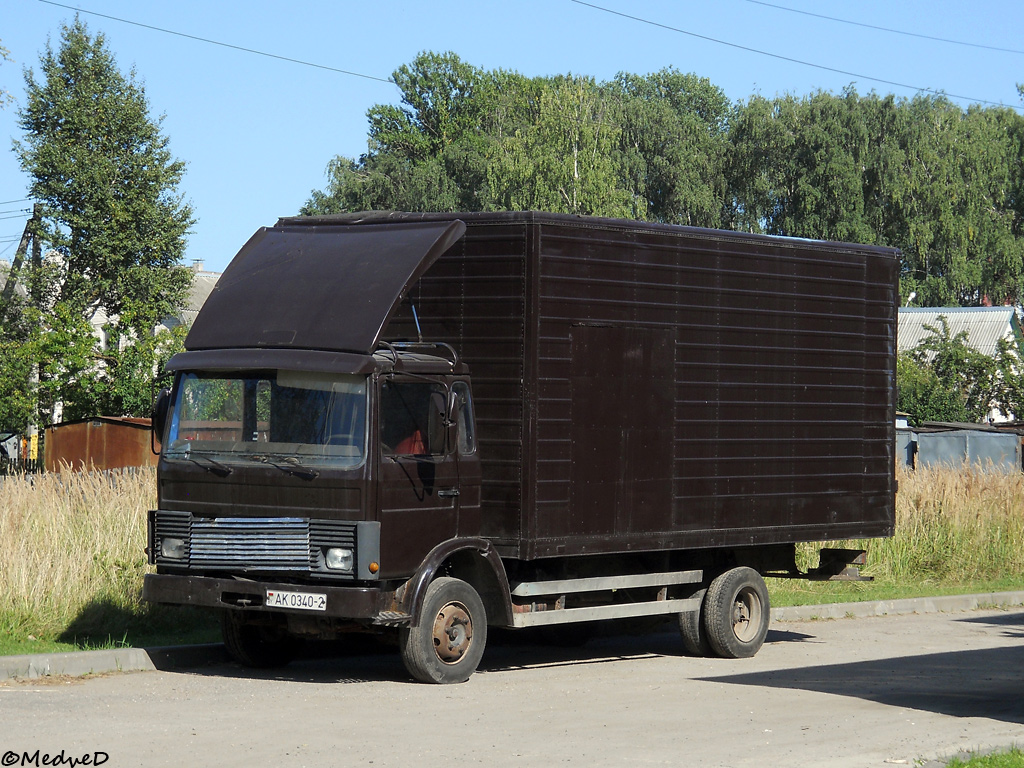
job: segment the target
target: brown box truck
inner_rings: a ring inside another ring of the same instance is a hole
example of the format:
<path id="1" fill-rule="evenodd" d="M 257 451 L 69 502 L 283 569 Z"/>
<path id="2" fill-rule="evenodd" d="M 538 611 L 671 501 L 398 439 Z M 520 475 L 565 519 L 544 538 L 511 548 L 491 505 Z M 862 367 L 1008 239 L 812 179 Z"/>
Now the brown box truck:
<path id="1" fill-rule="evenodd" d="M 890 249 L 613 220 L 527 212 L 446 214 L 379 213 L 285 219 L 256 233 L 229 265 L 169 367 L 176 379 L 155 409 L 161 439 L 158 508 L 150 513 L 146 600 L 221 608 L 225 643 L 236 660 L 255 667 L 286 662 L 300 637 L 333 637 L 354 629 L 397 632 L 402 659 L 413 677 L 428 682 L 463 682 L 477 669 L 490 627 L 537 627 L 677 614 L 685 650 L 741 658 L 758 652 L 768 628 L 769 600 L 763 575 L 803 576 L 795 565 L 795 543 L 890 536 L 894 525 L 894 403 L 898 253 Z M 855 553 L 833 552 L 818 574 L 842 570 Z"/>

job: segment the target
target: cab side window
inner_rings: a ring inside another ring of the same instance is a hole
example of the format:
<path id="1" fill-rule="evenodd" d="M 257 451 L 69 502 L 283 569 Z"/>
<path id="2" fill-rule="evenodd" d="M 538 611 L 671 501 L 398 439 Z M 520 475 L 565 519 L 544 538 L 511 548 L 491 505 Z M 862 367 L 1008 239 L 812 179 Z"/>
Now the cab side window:
<path id="1" fill-rule="evenodd" d="M 385 455 L 401 455 L 434 456 L 444 454 L 444 411 L 445 399 L 444 390 L 440 385 L 422 382 L 404 382 L 386 381 L 382 384 L 380 407 L 380 421 L 382 450 Z"/>

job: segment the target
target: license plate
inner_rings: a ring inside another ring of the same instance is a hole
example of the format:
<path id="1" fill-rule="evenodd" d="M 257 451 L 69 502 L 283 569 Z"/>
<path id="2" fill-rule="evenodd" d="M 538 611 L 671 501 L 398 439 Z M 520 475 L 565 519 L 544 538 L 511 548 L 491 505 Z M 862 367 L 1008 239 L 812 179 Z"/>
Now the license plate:
<path id="1" fill-rule="evenodd" d="M 320 611 L 326 611 L 327 598 L 325 594 L 275 590 L 267 590 L 266 597 L 266 606 L 273 607 Z"/>

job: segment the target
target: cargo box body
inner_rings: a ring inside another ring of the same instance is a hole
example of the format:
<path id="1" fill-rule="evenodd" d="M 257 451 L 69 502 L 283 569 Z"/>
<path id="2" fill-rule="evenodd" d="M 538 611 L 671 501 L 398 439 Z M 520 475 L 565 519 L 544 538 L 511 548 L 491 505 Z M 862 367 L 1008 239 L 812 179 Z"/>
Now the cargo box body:
<path id="1" fill-rule="evenodd" d="M 466 223 L 466 235 L 424 272 L 384 331 L 387 339 L 424 337 L 450 343 L 468 365 L 473 380 L 482 471 L 483 533 L 504 557 L 523 560 L 580 554 L 716 548 L 892 535 L 894 520 L 894 415 L 898 252 L 891 249 L 537 213 L 505 214 L 391 214 L 387 220 L 401 222 L 459 219 Z"/>

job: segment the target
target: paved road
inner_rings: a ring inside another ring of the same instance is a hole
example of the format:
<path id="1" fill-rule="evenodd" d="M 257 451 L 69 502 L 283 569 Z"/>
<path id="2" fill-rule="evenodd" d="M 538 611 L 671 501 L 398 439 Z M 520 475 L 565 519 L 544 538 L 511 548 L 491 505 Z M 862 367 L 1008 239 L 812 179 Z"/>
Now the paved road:
<path id="1" fill-rule="evenodd" d="M 9 682 L 0 684 L 0 751 L 81 758 L 99 752 L 109 768 L 132 766 L 537 766 L 878 766 L 907 765 L 968 749 L 1024 743 L 1024 609 L 775 623 L 759 656 L 748 660 L 690 659 L 679 655 L 679 640 L 672 632 L 598 638 L 579 650 L 552 649 L 513 638 L 490 646 L 481 669 L 466 685 L 441 687 L 409 683 L 396 653 L 371 649 L 343 658 L 304 660 L 276 673 L 255 673 L 227 664 L 194 671 L 121 674 L 77 681 Z"/>

